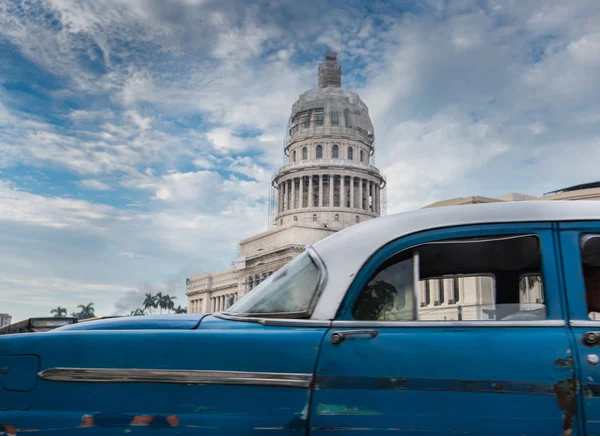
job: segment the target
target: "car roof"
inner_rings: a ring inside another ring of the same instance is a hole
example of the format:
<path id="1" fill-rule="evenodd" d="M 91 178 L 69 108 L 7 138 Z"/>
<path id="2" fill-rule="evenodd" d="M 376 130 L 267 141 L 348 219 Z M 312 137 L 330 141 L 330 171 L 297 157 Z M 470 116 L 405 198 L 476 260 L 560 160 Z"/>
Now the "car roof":
<path id="1" fill-rule="evenodd" d="M 317 242 L 311 248 L 319 255 L 327 270 L 327 277 L 320 297 L 310 318 L 322 320 L 333 319 L 342 300 L 357 271 L 378 249 L 392 241 L 410 234 L 447 227 L 482 224 L 529 222 L 555 222 L 600 220 L 600 201 L 551 201 L 536 200 L 463 205 L 429 208 L 394 214 L 373 219 L 351 226 Z"/>

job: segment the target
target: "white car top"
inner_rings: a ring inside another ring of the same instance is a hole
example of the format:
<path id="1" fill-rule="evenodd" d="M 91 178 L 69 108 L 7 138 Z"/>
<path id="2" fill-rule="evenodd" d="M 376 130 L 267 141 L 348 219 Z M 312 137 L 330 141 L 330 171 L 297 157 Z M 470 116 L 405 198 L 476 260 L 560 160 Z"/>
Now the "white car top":
<path id="1" fill-rule="evenodd" d="M 327 270 L 326 279 L 318 301 L 310 318 L 316 320 L 333 320 L 338 309 L 356 273 L 377 250 L 392 241 L 413 233 L 455 226 L 482 224 L 547 221 L 571 221 L 600 220 L 600 201 L 520 201 L 452 206 L 423 209 L 376 218 L 347 228 L 317 242 L 311 248 L 319 255 Z"/>

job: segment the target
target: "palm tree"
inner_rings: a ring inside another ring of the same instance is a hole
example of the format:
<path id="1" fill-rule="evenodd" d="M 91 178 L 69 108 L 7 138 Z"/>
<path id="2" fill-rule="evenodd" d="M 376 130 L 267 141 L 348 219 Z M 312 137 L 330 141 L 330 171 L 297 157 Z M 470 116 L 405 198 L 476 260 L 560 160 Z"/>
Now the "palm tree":
<path id="1" fill-rule="evenodd" d="M 162 309 L 165 308 L 166 308 L 165 297 L 166 296 L 163 296 L 162 292 L 158 292 L 156 295 L 156 300 L 157 304 L 160 309 L 160 314 L 162 314 Z"/>
<path id="2" fill-rule="evenodd" d="M 173 309 L 174 313 L 177 314 L 187 313 L 187 308 L 182 308 L 179 304 L 179 306 Z"/>
<path id="3" fill-rule="evenodd" d="M 157 297 L 149 293 L 145 294 L 145 299 L 143 303 L 144 309 L 148 309 L 150 314 L 152 314 L 152 310 L 150 309 L 158 307 L 157 306 Z"/>
<path id="4" fill-rule="evenodd" d="M 95 303 L 91 302 L 89 304 L 85 305 L 78 305 L 78 309 L 79 307 L 81 310 L 79 314 L 80 316 L 79 320 L 80 319 L 84 319 L 91 318 L 95 316 L 93 304 Z"/>
<path id="5" fill-rule="evenodd" d="M 169 314 L 174 307 L 174 300 L 178 297 L 167 295 L 166 296 L 165 294 L 164 299 L 165 306 L 168 311 Z"/>
<path id="6" fill-rule="evenodd" d="M 51 310 L 50 313 L 55 313 L 54 317 L 59 317 L 66 316 L 67 312 L 67 309 L 60 306 L 59 306 L 56 308 Z"/>
<path id="7" fill-rule="evenodd" d="M 130 312 L 130 316 L 141 316 L 145 315 L 145 313 L 143 309 L 138 308 L 138 309 L 135 310 Z"/>

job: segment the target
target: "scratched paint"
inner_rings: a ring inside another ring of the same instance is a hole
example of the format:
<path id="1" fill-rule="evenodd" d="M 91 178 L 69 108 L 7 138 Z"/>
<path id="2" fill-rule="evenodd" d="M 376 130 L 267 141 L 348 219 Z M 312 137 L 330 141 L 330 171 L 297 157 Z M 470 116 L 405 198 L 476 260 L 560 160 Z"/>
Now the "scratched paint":
<path id="1" fill-rule="evenodd" d="M 523 382 L 494 380 L 459 380 L 432 378 L 406 378 L 374 377 L 349 377 L 321 376 L 316 379 L 315 389 L 324 390 L 385 390 L 434 391 L 489 393 L 514 394 L 547 395 L 554 395 L 554 384 L 548 383 Z"/>
<path id="2" fill-rule="evenodd" d="M 317 407 L 317 413 L 320 415 L 381 415 L 381 413 L 376 411 L 343 405 L 325 404 L 319 403 Z"/>

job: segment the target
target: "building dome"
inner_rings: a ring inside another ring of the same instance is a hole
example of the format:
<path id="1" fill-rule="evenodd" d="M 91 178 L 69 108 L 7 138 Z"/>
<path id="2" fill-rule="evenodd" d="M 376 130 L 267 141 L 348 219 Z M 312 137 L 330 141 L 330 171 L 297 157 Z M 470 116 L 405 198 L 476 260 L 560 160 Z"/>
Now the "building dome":
<path id="1" fill-rule="evenodd" d="M 293 105 L 286 132 L 284 152 L 287 162 L 279 171 L 272 183 L 278 192 L 276 226 L 298 223 L 319 225 L 338 229 L 381 215 L 381 191 L 385 184 L 383 177 L 373 163 L 375 134 L 367 106 L 356 93 L 341 88 L 342 70 L 335 53 L 327 53 L 318 70 L 319 86 L 303 93 Z"/>

